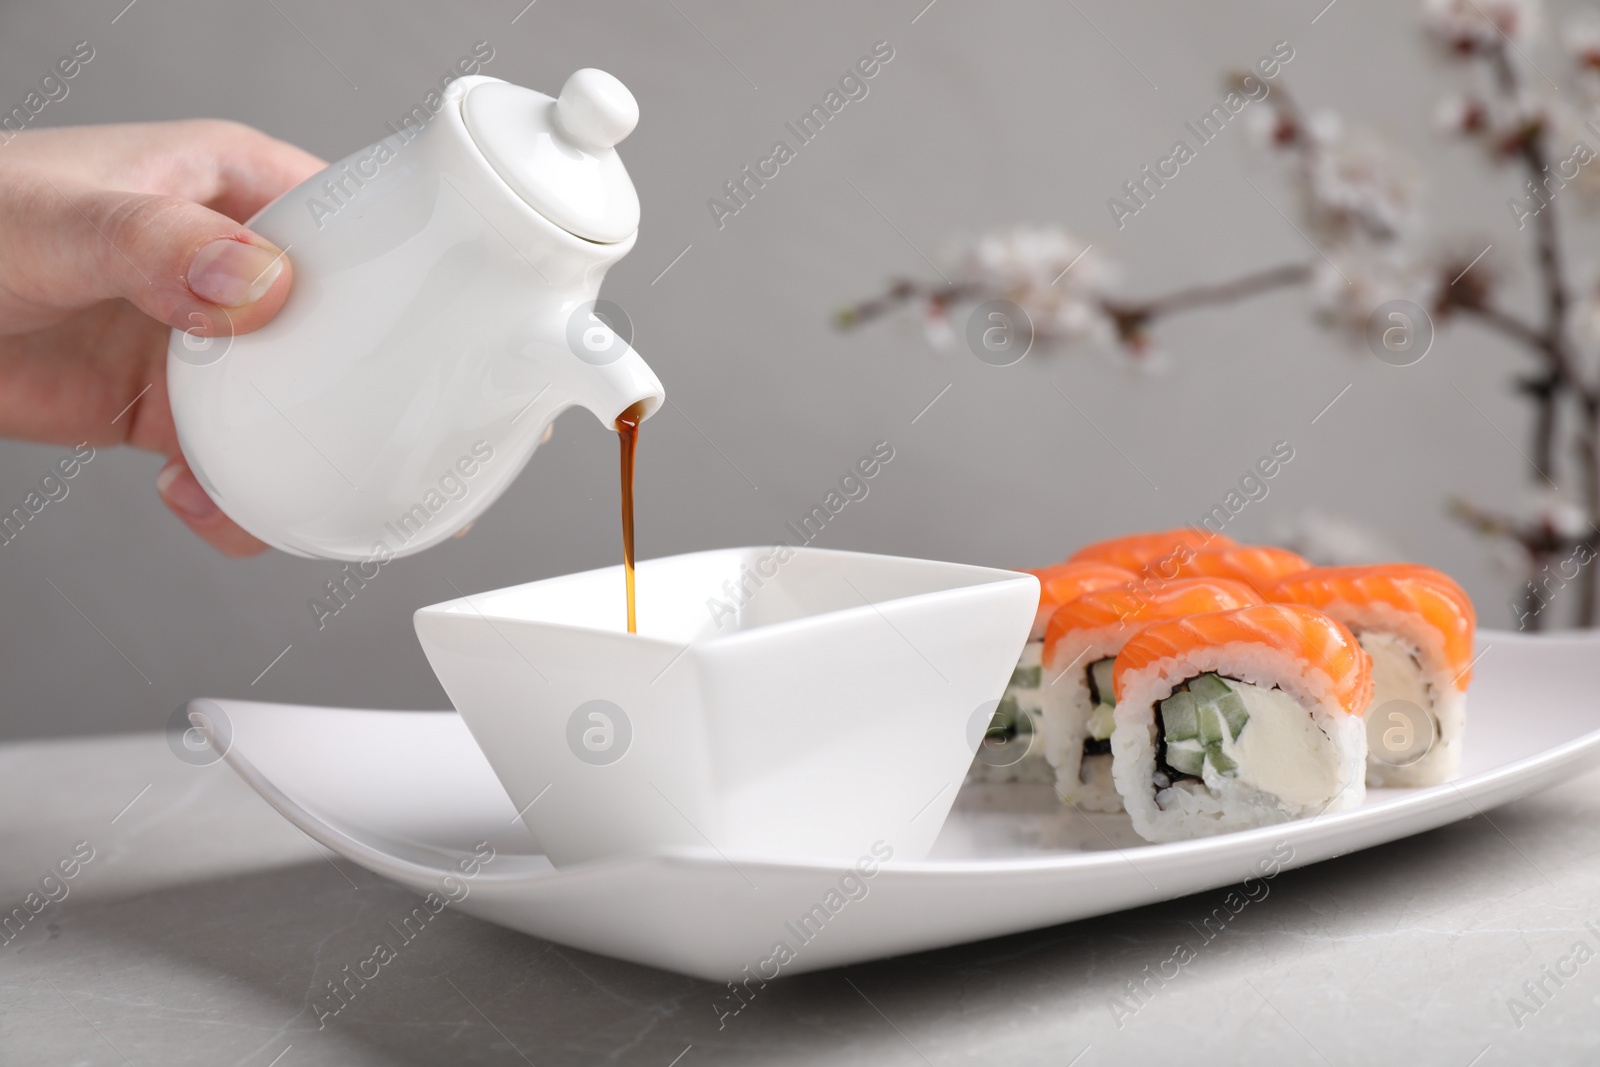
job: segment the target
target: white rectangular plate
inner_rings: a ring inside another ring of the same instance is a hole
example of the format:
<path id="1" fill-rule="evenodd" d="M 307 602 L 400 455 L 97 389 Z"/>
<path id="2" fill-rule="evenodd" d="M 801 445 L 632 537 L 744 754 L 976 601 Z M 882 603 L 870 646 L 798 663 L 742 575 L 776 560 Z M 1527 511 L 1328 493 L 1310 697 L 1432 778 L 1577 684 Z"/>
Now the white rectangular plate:
<path id="1" fill-rule="evenodd" d="M 1297 867 L 1428 830 L 1552 786 L 1600 763 L 1599 635 L 1530 636 L 1483 631 L 1470 699 L 1463 774 L 1451 783 L 1423 790 L 1373 790 L 1363 808 L 1269 828 L 1168 845 L 1141 843 L 1121 815 L 1083 817 L 1058 805 L 1047 786 L 973 785 L 962 791 L 929 860 L 866 865 L 855 874 L 853 858 L 799 862 L 689 848 L 554 869 L 516 816 L 529 797 L 514 805 L 454 712 L 397 712 L 284 706 L 237 701 L 195 702 L 232 733 L 224 758 L 251 786 L 312 837 L 357 863 L 424 893 L 439 892 L 444 878 L 455 876 L 452 907 L 540 938 L 711 980 L 796 973 L 1040 928 L 1236 883 L 1270 866 Z M 457 868 L 485 840 L 496 856 L 469 880 Z"/>

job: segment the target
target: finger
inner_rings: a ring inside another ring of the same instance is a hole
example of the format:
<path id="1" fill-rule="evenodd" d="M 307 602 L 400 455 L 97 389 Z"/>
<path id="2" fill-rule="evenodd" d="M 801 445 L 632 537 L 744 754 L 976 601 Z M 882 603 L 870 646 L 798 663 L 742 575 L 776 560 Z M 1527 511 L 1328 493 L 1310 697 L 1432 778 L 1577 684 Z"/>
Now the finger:
<path id="1" fill-rule="evenodd" d="M 25 150 L 26 169 L 71 176 L 83 185 L 129 192 L 171 195 L 206 205 L 238 221 L 246 221 L 276 197 L 324 168 L 327 163 L 306 151 L 241 123 L 212 119 L 58 128 L 26 132 L 11 151 Z"/>
<path id="2" fill-rule="evenodd" d="M 124 301 L 107 301 L 46 328 L 0 339 L 0 435 L 69 446 L 85 442 L 97 448 L 125 444 L 167 456 L 179 453 L 168 402 L 165 371 L 170 330 Z"/>
<path id="3" fill-rule="evenodd" d="M 237 558 L 258 555 L 269 547 L 232 522 L 208 496 L 183 459 L 180 455 L 171 459 L 157 477 L 157 491 L 166 505 L 189 529 L 226 556 Z"/>
<path id="4" fill-rule="evenodd" d="M 198 166 L 211 171 L 216 184 L 209 194 L 191 197 L 234 219 L 246 221 L 283 193 L 324 169 L 326 162 L 311 154 L 242 124 L 211 121 L 207 125 L 223 128 L 213 146 L 198 158 Z"/>
<path id="5" fill-rule="evenodd" d="M 65 310 L 84 307 L 120 296 L 167 325 L 208 337 L 253 331 L 268 322 L 288 296 L 292 270 L 282 250 L 220 213 L 179 197 L 111 192 L 80 186 L 64 187 L 44 176 L 34 179 L 27 195 L 10 198 L 0 208 L 0 229 L 9 231 L 11 241 L 2 263 L 6 290 L 43 307 Z"/>

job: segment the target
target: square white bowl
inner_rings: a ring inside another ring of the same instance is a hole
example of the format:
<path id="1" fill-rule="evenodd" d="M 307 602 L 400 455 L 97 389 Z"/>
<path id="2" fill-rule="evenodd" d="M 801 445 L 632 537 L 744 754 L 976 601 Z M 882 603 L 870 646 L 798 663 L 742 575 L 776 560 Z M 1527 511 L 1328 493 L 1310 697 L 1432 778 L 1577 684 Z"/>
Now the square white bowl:
<path id="1" fill-rule="evenodd" d="M 678 845 L 746 855 L 854 859 L 886 846 L 897 859 L 921 859 L 932 846 L 1031 628 L 1038 597 L 1038 579 L 1023 573 L 939 562 L 806 548 L 748 547 L 693 553 L 638 564 L 638 634 L 625 632 L 623 568 L 612 567 L 469 596 L 416 611 L 415 628 L 431 666 L 533 834 L 557 866 Z"/>

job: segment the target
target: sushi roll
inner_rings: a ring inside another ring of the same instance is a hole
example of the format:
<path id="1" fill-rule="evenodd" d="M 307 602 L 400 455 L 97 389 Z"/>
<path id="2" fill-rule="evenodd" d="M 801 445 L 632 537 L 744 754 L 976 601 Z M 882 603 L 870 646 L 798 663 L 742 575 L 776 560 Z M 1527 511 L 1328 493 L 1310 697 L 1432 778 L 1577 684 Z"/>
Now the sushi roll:
<path id="1" fill-rule="evenodd" d="M 1082 548 L 1068 558 L 1068 562 L 1090 561 L 1110 564 L 1141 573 L 1152 565 L 1158 565 L 1170 560 L 1181 561 L 1201 551 L 1232 546 L 1238 544 L 1228 536 L 1187 527 L 1180 527 L 1170 530 L 1135 534 L 1093 543 Z"/>
<path id="2" fill-rule="evenodd" d="M 1413 787 L 1439 784 L 1458 774 L 1464 741 L 1466 691 L 1471 677 L 1475 624 L 1474 606 L 1459 585 L 1438 570 L 1409 563 L 1313 569 L 1281 580 L 1269 593 L 1270 600 L 1315 606 L 1347 626 L 1373 660 L 1374 692 L 1366 713 L 1369 748 L 1366 781 L 1370 787 Z"/>
<path id="3" fill-rule="evenodd" d="M 1042 713 L 1040 687 L 1041 659 L 1046 627 L 1058 608 L 1087 592 L 1102 588 L 1131 585 L 1138 577 L 1131 572 L 1102 562 L 1063 563 L 1029 572 L 1040 579 L 1040 599 L 1032 632 L 986 733 L 987 746 L 975 757 L 968 780 L 996 782 L 1050 782 L 1054 776 L 1043 756 L 1043 746 L 1039 742 L 1039 724 Z M 1015 742 L 1020 746 L 1015 751 L 999 748 Z"/>
<path id="4" fill-rule="evenodd" d="M 1271 546 L 1236 545 L 1199 551 L 1186 559 L 1173 559 L 1170 566 L 1160 561 L 1146 566 L 1146 574 L 1159 578 L 1190 577 L 1220 577 L 1246 582 L 1267 600 L 1266 591 L 1283 578 L 1310 569 L 1312 564 L 1294 552 Z"/>
<path id="5" fill-rule="evenodd" d="M 1245 584 L 1225 579 L 1178 579 L 1146 588 L 1123 586 L 1092 591 L 1057 609 L 1048 626 L 1043 653 L 1043 755 L 1054 770 L 1056 790 L 1063 802 L 1092 811 L 1121 812 L 1122 803 L 1112 779 L 1111 758 L 1114 700 L 1112 674 L 1118 651 L 1146 625 L 1163 620 L 1263 603 L 1263 599 Z"/>
<path id="6" fill-rule="evenodd" d="M 1265 604 L 1157 623 L 1142 630 L 1119 653 L 1113 675 L 1117 701 L 1112 739 L 1114 780 L 1136 832 L 1149 841 L 1166 842 L 1273 824 L 1360 805 L 1365 795 L 1366 732 L 1362 715 L 1372 688 L 1370 660 L 1349 630 L 1326 614 L 1302 605 Z"/>

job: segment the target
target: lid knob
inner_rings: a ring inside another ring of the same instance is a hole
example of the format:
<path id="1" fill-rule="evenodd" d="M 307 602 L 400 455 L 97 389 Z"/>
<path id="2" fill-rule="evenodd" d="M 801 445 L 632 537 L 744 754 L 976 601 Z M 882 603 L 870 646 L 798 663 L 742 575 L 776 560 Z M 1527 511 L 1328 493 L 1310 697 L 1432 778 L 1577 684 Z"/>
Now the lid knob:
<path id="1" fill-rule="evenodd" d="M 640 116 L 636 100 L 623 83 L 611 74 L 595 68 L 584 68 L 576 71 L 568 78 L 559 95 L 556 110 L 561 129 L 575 145 L 593 152 L 607 150 L 622 140 L 635 128 Z"/>

